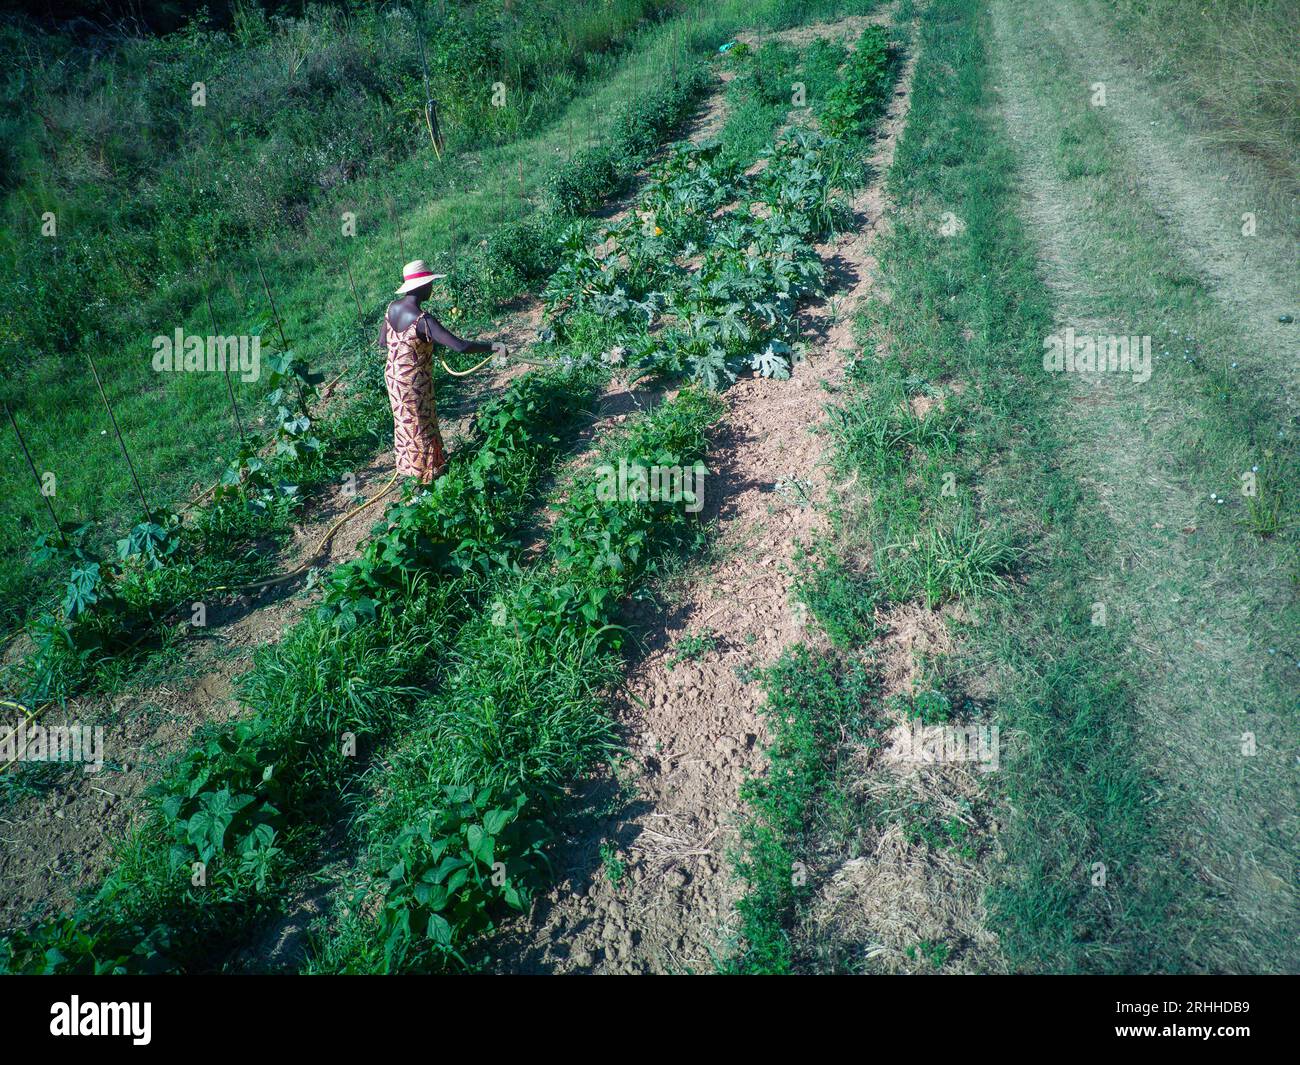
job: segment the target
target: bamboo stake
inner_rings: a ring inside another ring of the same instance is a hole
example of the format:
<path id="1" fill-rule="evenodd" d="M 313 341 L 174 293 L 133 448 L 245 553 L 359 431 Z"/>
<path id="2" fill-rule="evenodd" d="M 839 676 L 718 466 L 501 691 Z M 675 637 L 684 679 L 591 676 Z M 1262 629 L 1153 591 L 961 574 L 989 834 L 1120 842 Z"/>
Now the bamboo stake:
<path id="1" fill-rule="evenodd" d="M 87 350 L 86 355 L 100 395 L 107 411 L 122 454 L 127 465 L 136 490 L 140 498 L 146 519 L 153 521 L 153 516 L 146 499 L 135 468 L 131 459 L 122 434 L 91 353 Z"/>
<path id="2" fill-rule="evenodd" d="M 8 403 L 4 403 L 4 407 L 36 483 L 38 493 L 44 501 L 55 529 L 63 544 L 67 546 L 68 542 L 54 510 L 49 496 L 45 494 L 41 478 L 13 412 Z"/>
<path id="3" fill-rule="evenodd" d="M 233 389 L 229 366 L 223 367 L 228 396 L 231 408 L 240 438 L 242 444 L 245 439 L 245 434 Z M 207 286 L 205 284 L 204 293 L 214 339 L 219 335 L 219 331 Z"/>

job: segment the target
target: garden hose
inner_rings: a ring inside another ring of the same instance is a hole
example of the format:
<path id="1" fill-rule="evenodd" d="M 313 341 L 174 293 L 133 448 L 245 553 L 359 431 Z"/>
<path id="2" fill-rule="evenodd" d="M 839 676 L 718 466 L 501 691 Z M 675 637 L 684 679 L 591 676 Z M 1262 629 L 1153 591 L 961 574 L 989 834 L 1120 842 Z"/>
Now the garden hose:
<path id="1" fill-rule="evenodd" d="M 378 494 L 360 506 L 348 511 L 335 521 L 321 538 L 307 557 L 307 561 L 291 572 L 261 581 L 229 586 L 220 586 L 210 589 L 209 592 L 232 592 L 252 590 L 267 587 L 290 580 L 311 568 L 312 563 L 320 554 L 326 544 L 341 526 L 382 499 L 389 492 L 400 476 L 400 472 L 395 472 L 390 480 Z"/>
<path id="2" fill-rule="evenodd" d="M 444 369 L 453 376 L 460 377 L 468 376 L 476 372 L 481 369 L 497 356 L 495 351 L 474 366 L 467 370 L 462 371 L 458 371 L 451 368 L 444 359 L 440 358 L 439 360 Z"/>
<path id="3" fill-rule="evenodd" d="M 483 360 L 467 370 L 458 371 L 450 367 L 444 359 L 439 360 L 446 372 L 457 377 L 469 376 L 484 367 L 495 355 L 494 351 Z M 183 513 L 209 498 L 220 486 L 220 481 L 207 489 L 199 495 L 191 499 L 181 506 L 178 512 Z M 356 364 L 347 366 L 321 389 L 322 398 L 326 398 L 335 385 L 345 376 L 353 370 Z M 531 360 L 522 360 L 531 363 Z M 538 365 L 542 363 L 532 363 Z"/>

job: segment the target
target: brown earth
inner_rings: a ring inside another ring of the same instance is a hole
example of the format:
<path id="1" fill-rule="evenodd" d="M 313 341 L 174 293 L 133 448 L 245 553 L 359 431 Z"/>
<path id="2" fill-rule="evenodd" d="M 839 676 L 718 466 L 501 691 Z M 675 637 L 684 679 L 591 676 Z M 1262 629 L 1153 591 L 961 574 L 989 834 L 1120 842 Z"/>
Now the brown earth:
<path id="1" fill-rule="evenodd" d="M 845 354 L 855 351 L 851 311 L 871 291 L 871 242 L 886 206 L 877 177 L 851 200 L 852 220 L 840 238 L 818 249 L 837 291 L 802 312 L 807 358 L 787 381 L 744 378 L 723 394 L 727 409 L 711 444 L 703 517 L 716 523 L 715 543 L 706 562 L 692 566 L 666 590 L 669 607 L 637 604 L 626 619 L 646 644 L 613 703 L 631 750 L 615 776 L 592 782 L 591 793 L 628 796 L 619 813 L 594 820 L 562 849 L 556 860 L 557 883 L 526 922 L 520 921 L 490 947 L 493 969 L 506 972 L 611 973 L 712 971 L 735 939 L 733 905 L 740 891 L 727 862 L 743 811 L 741 781 L 762 771 L 762 691 L 749 670 L 773 663 L 793 644 L 820 640 L 790 603 L 796 555 L 826 528 L 818 506 L 830 495 L 830 473 L 823 461 L 825 404 L 844 376 Z M 886 170 L 906 116 L 912 66 L 909 61 L 882 128 L 873 174 Z M 852 42 L 876 15 L 808 26 L 777 36 L 798 44 L 825 36 Z M 709 649 L 693 657 L 673 650 L 688 636 L 701 637 Z M 717 129 L 720 119 L 706 120 L 701 129 Z"/>

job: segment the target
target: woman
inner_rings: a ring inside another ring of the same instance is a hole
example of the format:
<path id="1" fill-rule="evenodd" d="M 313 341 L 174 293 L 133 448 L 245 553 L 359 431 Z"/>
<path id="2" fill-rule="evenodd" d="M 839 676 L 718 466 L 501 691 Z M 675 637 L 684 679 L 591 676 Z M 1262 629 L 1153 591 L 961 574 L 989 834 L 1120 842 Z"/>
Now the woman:
<path id="1" fill-rule="evenodd" d="M 445 471 L 447 459 L 437 419 L 432 372 L 432 353 L 435 344 L 440 344 L 458 353 L 484 353 L 493 350 L 490 343 L 462 340 L 449 332 L 420 305 L 431 296 L 433 282 L 443 276 L 432 273 L 424 261 L 417 260 L 406 265 L 403 271 L 403 283 L 396 292 L 401 298 L 390 304 L 380 329 L 379 342 L 387 351 L 385 380 L 393 414 L 396 467 L 399 474 L 415 477 L 427 485 Z"/>

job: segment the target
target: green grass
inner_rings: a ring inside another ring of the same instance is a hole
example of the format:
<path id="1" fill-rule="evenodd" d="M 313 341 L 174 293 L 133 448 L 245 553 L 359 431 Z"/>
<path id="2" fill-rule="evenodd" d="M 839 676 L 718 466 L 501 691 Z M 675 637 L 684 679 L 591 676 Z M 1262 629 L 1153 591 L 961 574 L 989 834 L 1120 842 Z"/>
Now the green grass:
<path id="1" fill-rule="evenodd" d="M 803 559 L 795 592 L 801 604 L 808 609 L 837 648 L 844 651 L 865 644 L 879 631 L 874 619 L 880 595 L 877 583 L 867 574 L 849 568 L 849 561 L 829 545 L 824 545 L 820 551 Z"/>
<path id="2" fill-rule="evenodd" d="M 175 247 L 185 267 L 160 269 L 150 248 L 169 241 L 158 220 L 189 217 L 168 208 L 143 216 L 120 210 L 103 233 L 96 220 L 113 197 L 62 220 L 62 238 L 84 251 L 59 257 L 61 295 L 49 313 L 23 284 L 6 289 L 20 302 L 7 335 L 10 362 L 24 369 L 7 377 L 6 399 L 14 405 L 40 468 L 57 474 L 56 508 L 61 519 L 93 522 L 103 541 L 123 534 L 139 508 L 84 362 L 83 350 L 94 350 L 152 506 L 175 503 L 197 485 L 211 484 L 236 449 L 223 383 L 207 374 L 155 375 L 150 364 L 150 337 L 179 328 L 202 335 L 210 331 L 202 291 L 209 287 L 222 332 L 274 335 L 252 256 L 261 254 L 291 345 L 314 369 L 327 372 L 376 361 L 372 338 L 402 262 L 419 255 L 441 270 L 483 260 L 476 243 L 507 225 L 537 218 L 553 176 L 616 133 L 632 102 L 655 99 L 744 24 L 777 27 L 861 3 L 818 2 L 714 5 L 625 33 L 640 9 L 634 0 L 615 5 L 562 5 L 558 40 L 603 48 L 599 54 L 565 52 L 584 76 L 560 76 L 509 129 L 492 126 L 452 135 L 441 163 L 409 135 L 319 194 L 282 219 L 259 207 L 250 234 L 233 249 Z M 46 596 L 55 572 L 26 563 L 32 540 L 47 520 L 14 442 L 7 434 L 0 495 L 0 620 L 13 628 Z M 292 22 L 259 45 L 258 61 L 275 66 L 294 54 L 293 38 L 333 42 L 317 61 L 343 107 L 357 90 L 354 68 L 372 63 L 374 17 L 319 15 L 328 25 Z M 201 33 L 143 45 L 119 60 L 106 60 L 85 75 L 95 84 L 130 84 L 130 77 L 168 79 L 214 51 L 233 59 L 242 47 Z M 534 5 L 504 58 L 489 57 L 466 69 L 549 70 L 546 47 L 528 35 L 527 25 L 556 26 L 552 8 Z M 264 137 L 288 145 L 312 143 L 309 129 L 292 135 L 253 131 L 227 164 L 237 175 L 270 173 L 296 190 L 305 188 L 299 163 L 247 166 Z M 204 210 L 225 200 L 202 193 L 203 155 L 219 149 L 197 134 L 180 149 L 173 183 Z M 415 58 L 413 36 L 400 44 L 406 75 L 386 121 L 331 120 L 330 128 L 406 128 Z M 453 329 L 482 330 L 495 312 L 491 299 L 474 307 L 435 306 Z M 36 91 L 75 111 L 75 91 L 57 83 L 12 84 L 11 107 L 18 107 Z M 29 233 L 31 212 L 50 197 L 29 185 L 10 192 L 11 208 L 25 220 L 12 234 Z M 82 261 L 95 263 L 94 308 L 72 316 L 65 308 L 87 302 L 71 295 L 87 276 Z M 265 385 L 235 383 L 247 421 L 257 422 Z M 96 124 L 116 146 L 111 93 L 90 98 L 86 106 L 106 107 Z M 519 270 L 504 270 L 486 280 L 491 297 L 517 292 Z M 139 160 L 120 163 L 122 195 L 134 196 Z M 365 317 L 359 324 L 344 262 L 350 259 Z M 342 237 L 339 218 L 345 210 L 358 214 L 358 237 Z M 140 262 L 135 273 L 104 267 L 129 254 Z M 527 247 L 527 228 L 491 248 Z M 47 263 L 43 238 L 31 237 L 33 264 Z M 102 239 L 126 244 L 121 253 L 96 251 Z M 147 61 L 157 51 L 173 66 L 155 70 Z M 137 105 L 149 115 L 154 96 L 143 93 Z M 390 221 L 389 203 L 403 216 L 401 231 Z M 132 74 L 109 75 L 113 61 L 125 64 Z M 160 122 L 170 130 L 171 114 L 160 101 Z M 277 73 L 277 91 L 299 91 Z M 292 107 L 281 120 L 292 123 L 305 112 Z M 9 46 L 21 49 L 24 37 L 13 29 Z M 610 53 L 602 45 L 616 37 L 621 47 Z M 120 278 L 121 290 L 104 287 L 108 278 Z"/>
<path id="3" fill-rule="evenodd" d="M 847 581 L 885 604 L 962 607 L 951 655 L 923 665 L 927 681 L 889 706 L 894 714 L 933 724 L 968 721 L 998 725 L 1004 738 L 1001 769 L 983 780 L 976 803 L 998 809 L 1000 860 L 994 865 L 982 834 L 924 801 L 860 802 L 852 778 L 820 783 L 821 828 L 807 803 L 786 829 L 753 842 L 746 860 L 769 867 L 747 895 L 745 938 L 769 969 L 805 969 L 828 965 L 825 956 L 799 960 L 803 903 L 778 875 L 792 857 L 805 862 L 811 889 L 842 860 L 844 843 L 896 821 L 915 847 L 947 851 L 993 878 L 987 904 L 1000 955 L 983 962 L 1027 972 L 1145 972 L 1278 967 L 1288 950 L 1265 923 L 1243 940 L 1233 910 L 1205 890 L 1189 850 L 1213 856 L 1224 841 L 1197 841 L 1196 778 L 1222 815 L 1264 816 L 1277 803 L 1265 767 L 1245 774 L 1203 733 L 1194 770 L 1163 756 L 1171 725 L 1154 729 L 1144 708 L 1184 692 L 1167 710 L 1180 726 L 1262 693 L 1254 709 L 1261 734 L 1282 736 L 1272 718 L 1288 685 L 1277 669 L 1256 689 L 1261 662 L 1203 674 L 1220 695 L 1184 686 L 1186 665 L 1152 674 L 1149 646 L 1181 623 L 1163 609 L 1172 591 L 1185 616 L 1208 617 L 1200 632 L 1231 635 L 1245 613 L 1211 555 L 1251 570 L 1269 607 L 1255 620 L 1275 647 L 1287 642 L 1277 627 L 1290 609 L 1274 593 L 1294 551 L 1281 535 L 1292 491 L 1287 474 L 1263 462 L 1295 446 L 1269 399 L 1232 382 L 1227 363 L 1232 334 L 1199 280 L 1183 268 L 1156 211 L 1125 185 L 1125 162 L 1059 71 L 1070 58 L 1035 40 L 1026 96 L 1051 108 L 1061 127 L 1017 155 L 998 112 L 1017 75 L 993 69 L 993 28 L 985 6 L 970 0 L 938 0 L 923 11 L 911 110 L 887 183 L 898 213 L 876 248 L 885 292 L 861 317 L 862 349 L 831 425 L 843 485 L 833 513 L 838 560 L 805 580 L 805 602 L 843 644 Z M 1190 358 L 1163 367 L 1147 391 L 1119 391 L 1087 422 L 1078 415 L 1078 382 L 1042 372 L 1042 339 L 1066 321 L 1143 322 L 1160 307 L 1162 341 L 1197 337 Z M 1155 520 L 1182 525 L 1162 511 L 1150 468 L 1110 464 L 1103 426 L 1112 410 L 1127 410 L 1142 431 L 1114 429 L 1109 439 L 1156 439 L 1159 469 L 1184 479 L 1260 465 L 1266 487 L 1238 515 L 1206 514 L 1207 537 L 1169 555 L 1132 555 Z M 1047 167 L 1037 193 L 1060 197 L 1040 227 L 1024 225 L 1023 172 Z M 947 941 L 923 940 L 904 953 L 915 964 L 941 969 L 961 960 Z M 870 970 L 859 943 L 827 948 L 831 966 Z M 1204 581 L 1183 584 L 1182 562 L 1205 553 Z M 1042 266 L 1036 240 L 1071 240 L 1069 256 L 1051 247 Z M 855 654 L 872 654 L 862 630 L 848 641 Z M 939 223 L 952 210 L 965 225 L 946 235 Z M 1266 832 L 1255 853 L 1271 856 L 1277 840 Z M 1179 560 L 1145 574 L 1147 558 Z M 923 416 L 912 405 L 921 394 L 935 401 Z M 1023 70 L 1016 47 L 1002 44 L 1016 70 Z M 1110 606 L 1107 623 L 1098 624 L 1097 599 Z M 834 761 L 834 747 L 821 747 L 820 765 Z M 1134 604 L 1134 581 L 1152 581 Z"/>

